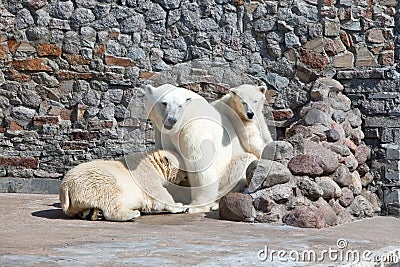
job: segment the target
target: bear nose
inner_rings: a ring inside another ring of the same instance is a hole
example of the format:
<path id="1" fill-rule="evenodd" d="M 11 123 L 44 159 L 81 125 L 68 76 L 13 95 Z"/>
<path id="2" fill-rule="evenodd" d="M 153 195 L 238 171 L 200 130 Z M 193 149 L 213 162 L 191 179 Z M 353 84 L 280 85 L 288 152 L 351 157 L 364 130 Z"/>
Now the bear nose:
<path id="1" fill-rule="evenodd" d="M 247 116 L 250 120 L 251 119 L 254 117 L 254 113 L 252 112 L 247 112 Z"/>
<path id="2" fill-rule="evenodd" d="M 172 126 L 173 125 L 177 122 L 177 119 L 175 118 L 168 118 L 167 120 L 168 124 Z"/>

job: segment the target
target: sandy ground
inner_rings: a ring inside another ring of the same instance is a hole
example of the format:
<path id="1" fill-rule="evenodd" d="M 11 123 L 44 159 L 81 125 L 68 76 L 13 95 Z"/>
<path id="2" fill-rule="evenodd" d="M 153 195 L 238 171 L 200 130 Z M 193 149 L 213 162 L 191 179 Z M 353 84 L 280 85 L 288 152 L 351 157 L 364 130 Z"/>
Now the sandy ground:
<path id="1" fill-rule="evenodd" d="M 400 255 L 400 219 L 389 217 L 377 217 L 326 229 L 302 229 L 278 225 L 239 223 L 219 220 L 217 213 L 199 214 L 170 214 L 142 216 L 134 222 L 111 222 L 103 221 L 93 222 L 66 218 L 62 213 L 57 195 L 0 194 L 0 266 L 113 266 L 117 265 L 140 266 L 339 266 L 347 264 L 349 266 L 374 266 L 373 257 L 380 257 L 387 262 L 381 266 L 400 266 L 394 263 Z M 361 263 L 354 265 L 358 261 L 357 255 Z"/>

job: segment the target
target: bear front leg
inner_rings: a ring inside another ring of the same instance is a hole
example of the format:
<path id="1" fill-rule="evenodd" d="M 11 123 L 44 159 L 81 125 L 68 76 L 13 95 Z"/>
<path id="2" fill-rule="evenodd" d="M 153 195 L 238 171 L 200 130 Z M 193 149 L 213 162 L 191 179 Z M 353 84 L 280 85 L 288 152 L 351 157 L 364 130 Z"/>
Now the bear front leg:
<path id="1" fill-rule="evenodd" d="M 216 179 L 217 175 L 215 171 L 209 170 L 213 168 L 212 167 L 208 170 L 197 173 L 188 173 L 189 182 L 191 187 L 191 192 L 192 200 L 190 206 L 189 213 L 206 212 L 215 209 L 217 206 L 216 200 L 217 201 L 219 197 L 218 195 L 219 181 Z"/>
<path id="2" fill-rule="evenodd" d="M 124 205 L 117 201 L 113 202 L 112 204 L 105 208 L 103 208 L 103 214 L 105 219 L 111 221 L 131 221 L 140 216 L 141 215 L 139 210 L 133 210 Z"/>

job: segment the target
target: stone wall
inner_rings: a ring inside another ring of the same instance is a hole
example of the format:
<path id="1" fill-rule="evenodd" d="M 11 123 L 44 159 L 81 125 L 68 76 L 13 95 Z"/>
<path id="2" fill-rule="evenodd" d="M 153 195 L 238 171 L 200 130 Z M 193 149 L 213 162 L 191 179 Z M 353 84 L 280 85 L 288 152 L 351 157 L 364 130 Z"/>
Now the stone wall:
<path id="1" fill-rule="evenodd" d="M 77 164 L 95 158 L 116 158 L 133 151 L 140 151 L 152 146 L 153 141 L 151 127 L 142 112 L 143 93 L 138 87 L 150 79 L 155 83 L 169 82 L 185 86 L 201 93 L 209 99 L 219 97 L 230 87 L 257 79 L 269 85 L 267 97 L 276 128 L 276 138 L 282 135 L 285 128 L 296 121 L 299 110 L 309 101 L 309 89 L 318 77 L 332 77 L 345 84 L 345 92 L 364 116 L 366 142 L 374 149 L 370 164 L 377 180 L 375 184 L 396 185 L 398 178 L 399 97 L 398 92 L 399 76 L 398 72 L 399 52 L 398 30 L 400 26 L 398 15 L 399 4 L 394 0 L 369 1 L 365 0 L 303 0 L 298 1 L 186 0 L 76 0 L 68 1 L 46 0 L 3 0 L 0 4 L 0 182 L 1 191 L 55 191 L 56 186 L 66 171 Z M 387 196 L 399 204 L 397 190 Z M 49 183 L 55 185 L 53 189 L 48 188 Z"/>

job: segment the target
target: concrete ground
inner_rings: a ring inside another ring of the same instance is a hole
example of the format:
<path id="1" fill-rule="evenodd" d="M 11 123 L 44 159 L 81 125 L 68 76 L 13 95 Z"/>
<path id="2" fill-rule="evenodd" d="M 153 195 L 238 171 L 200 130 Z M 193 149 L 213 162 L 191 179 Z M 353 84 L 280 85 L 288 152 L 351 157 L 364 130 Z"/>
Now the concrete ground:
<path id="1" fill-rule="evenodd" d="M 377 217 L 326 229 L 302 229 L 278 225 L 240 223 L 219 220 L 217 213 L 201 214 L 178 214 L 148 215 L 131 222 L 86 221 L 66 218 L 61 211 L 57 195 L 11 194 L 0 194 L 0 266 L 112 266 L 117 265 L 140 266 L 342 266 L 375 266 L 373 257 L 383 259 L 385 263 L 376 266 L 400 266 L 396 262 L 400 254 L 400 219 L 389 217 Z"/>

